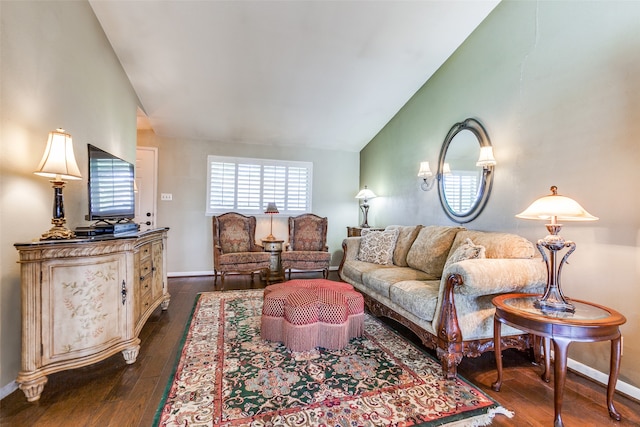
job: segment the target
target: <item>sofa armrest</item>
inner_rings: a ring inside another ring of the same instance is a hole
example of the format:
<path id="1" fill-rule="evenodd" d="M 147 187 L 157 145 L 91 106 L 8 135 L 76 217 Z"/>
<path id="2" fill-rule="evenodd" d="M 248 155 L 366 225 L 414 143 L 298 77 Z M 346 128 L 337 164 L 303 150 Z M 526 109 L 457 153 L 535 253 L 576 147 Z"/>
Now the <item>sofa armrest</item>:
<path id="1" fill-rule="evenodd" d="M 348 237 L 343 240 L 344 260 L 356 260 L 359 252 L 361 237 Z"/>
<path id="2" fill-rule="evenodd" d="M 341 278 L 342 271 L 344 264 L 347 260 L 356 260 L 359 252 L 361 237 L 348 237 L 343 240 L 342 244 L 343 252 L 343 256 L 339 266 L 338 273 Z"/>
<path id="3" fill-rule="evenodd" d="M 476 259 L 466 260 L 451 264 L 443 273 L 443 286 L 450 275 L 455 274 L 459 275 L 461 279 L 459 285 L 455 286 L 454 293 L 469 296 L 477 296 L 526 291 L 536 287 L 542 289 L 546 286 L 547 274 L 546 263 L 540 258 L 532 258 L 528 259 Z"/>

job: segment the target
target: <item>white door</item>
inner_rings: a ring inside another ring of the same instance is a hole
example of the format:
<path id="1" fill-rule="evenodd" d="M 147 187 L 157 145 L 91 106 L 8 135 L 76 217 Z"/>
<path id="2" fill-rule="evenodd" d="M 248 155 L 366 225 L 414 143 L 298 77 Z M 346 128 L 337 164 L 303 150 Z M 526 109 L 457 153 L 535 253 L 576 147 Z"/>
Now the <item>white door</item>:
<path id="1" fill-rule="evenodd" d="M 144 231 L 152 229 L 156 227 L 156 215 L 157 207 L 156 203 L 157 185 L 157 169 L 158 149 L 154 147 L 137 147 L 136 154 L 136 174 L 135 181 L 137 190 L 136 197 L 136 211 L 135 222 L 140 225 L 140 231 Z"/>

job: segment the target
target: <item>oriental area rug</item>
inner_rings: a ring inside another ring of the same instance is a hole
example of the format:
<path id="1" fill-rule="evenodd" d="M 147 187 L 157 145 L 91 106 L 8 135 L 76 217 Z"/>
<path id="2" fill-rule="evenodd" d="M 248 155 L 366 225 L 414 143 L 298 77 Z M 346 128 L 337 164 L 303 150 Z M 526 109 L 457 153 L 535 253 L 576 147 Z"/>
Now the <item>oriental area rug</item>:
<path id="1" fill-rule="evenodd" d="M 263 295 L 262 289 L 203 293 L 198 297 L 183 338 L 182 350 L 154 420 L 156 426 L 442 426 L 488 426 L 496 414 L 513 415 L 480 390 L 459 377 L 455 380 L 443 380 L 439 362 L 375 318 L 366 314 L 364 336 L 352 339 L 342 350 L 326 350 L 321 348 L 306 352 L 291 352 L 282 344 L 261 340 L 260 324 Z"/>

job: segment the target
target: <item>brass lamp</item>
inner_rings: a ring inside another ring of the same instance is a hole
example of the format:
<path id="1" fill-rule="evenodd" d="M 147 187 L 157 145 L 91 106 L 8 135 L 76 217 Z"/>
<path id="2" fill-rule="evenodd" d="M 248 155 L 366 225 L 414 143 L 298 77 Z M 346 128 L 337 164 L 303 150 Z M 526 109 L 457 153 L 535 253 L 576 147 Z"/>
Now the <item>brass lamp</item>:
<path id="1" fill-rule="evenodd" d="M 547 282 L 544 295 L 533 304 L 542 311 L 575 313 L 575 307 L 563 294 L 561 288 L 560 273 L 569 256 L 576 248 L 576 244 L 571 241 L 566 241 L 558 235 L 563 225 L 557 221 L 593 221 L 599 219 L 590 214 L 578 203 L 573 199 L 557 194 L 557 187 L 552 185 L 551 190 L 552 194 L 535 200 L 526 210 L 515 216 L 519 218 L 551 221 L 546 226 L 549 233 L 544 239 L 538 240 L 537 246 L 547 266 Z M 557 252 L 565 248 L 569 248 L 558 265 L 556 261 Z M 549 253 L 549 257 L 545 254 L 544 247 Z"/>
<path id="2" fill-rule="evenodd" d="M 271 202 L 273 203 L 268 203 L 267 207 L 264 213 L 270 215 L 270 232 L 269 236 L 268 236 L 264 239 L 272 241 L 277 239 L 273 236 L 272 232 L 273 224 L 273 215 L 279 213 L 278 209 L 275 203 Z"/>
<path id="3" fill-rule="evenodd" d="M 66 220 L 64 212 L 63 195 L 62 190 L 67 180 L 78 180 L 82 178 L 75 159 L 71 135 L 59 128 L 49 133 L 48 139 L 44 154 L 38 168 L 33 174 L 50 178 L 54 191 L 53 216 L 52 221 L 53 227 L 41 236 L 41 240 L 64 239 L 75 238 L 75 233 L 65 227 Z"/>
<path id="4" fill-rule="evenodd" d="M 368 221 L 367 216 L 368 218 L 368 212 L 369 208 L 368 199 L 371 199 L 377 197 L 376 194 L 365 185 L 364 189 L 360 190 L 355 197 L 357 199 L 364 199 L 360 207 L 363 213 L 363 222 L 359 227 L 365 228 L 369 228 Z"/>

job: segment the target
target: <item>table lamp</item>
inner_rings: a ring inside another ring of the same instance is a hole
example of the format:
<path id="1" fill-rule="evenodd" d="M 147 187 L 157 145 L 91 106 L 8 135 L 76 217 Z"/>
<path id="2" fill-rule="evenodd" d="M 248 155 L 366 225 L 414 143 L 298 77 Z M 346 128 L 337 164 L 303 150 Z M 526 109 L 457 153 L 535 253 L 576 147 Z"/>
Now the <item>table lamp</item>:
<path id="1" fill-rule="evenodd" d="M 557 312 L 575 312 L 575 308 L 562 293 L 560 276 L 562 267 L 570 255 L 576 248 L 576 244 L 571 241 L 566 241 L 559 235 L 562 225 L 557 221 L 593 221 L 598 219 L 587 212 L 579 203 L 568 197 L 557 195 L 557 186 L 551 186 L 552 194 L 537 199 L 524 211 L 515 216 L 519 218 L 551 221 L 545 225 L 549 233 L 544 239 L 538 240 L 537 246 L 547 266 L 547 282 L 544 295 L 534 303 L 534 306 L 544 311 Z M 560 263 L 556 261 L 558 251 L 568 248 Z M 549 253 L 549 257 L 545 254 L 544 247 Z"/>
<path id="2" fill-rule="evenodd" d="M 278 209 L 275 203 L 268 203 L 267 207 L 264 213 L 270 215 L 270 232 L 269 236 L 266 237 L 265 240 L 272 240 L 270 241 L 276 240 L 275 235 L 274 237 L 272 233 L 273 219 L 273 215 L 279 213 Z"/>
<path id="3" fill-rule="evenodd" d="M 364 199 L 360 207 L 363 213 L 363 222 L 359 227 L 365 228 L 369 228 L 368 221 L 367 216 L 368 218 L 368 212 L 369 208 L 368 199 L 371 199 L 377 197 L 376 194 L 365 185 L 364 189 L 360 190 L 355 197 L 357 199 Z"/>
<path id="4" fill-rule="evenodd" d="M 64 239 L 70 239 L 75 237 L 74 232 L 66 228 L 65 224 L 66 222 L 64 211 L 63 196 L 62 190 L 65 185 L 65 179 L 70 180 L 78 180 L 82 178 L 75 159 L 71 135 L 65 132 L 65 130 L 59 128 L 54 131 L 50 132 L 44 154 L 38 167 L 34 174 L 50 178 L 54 191 L 53 217 L 51 222 L 54 226 L 41 236 L 41 240 Z"/>

